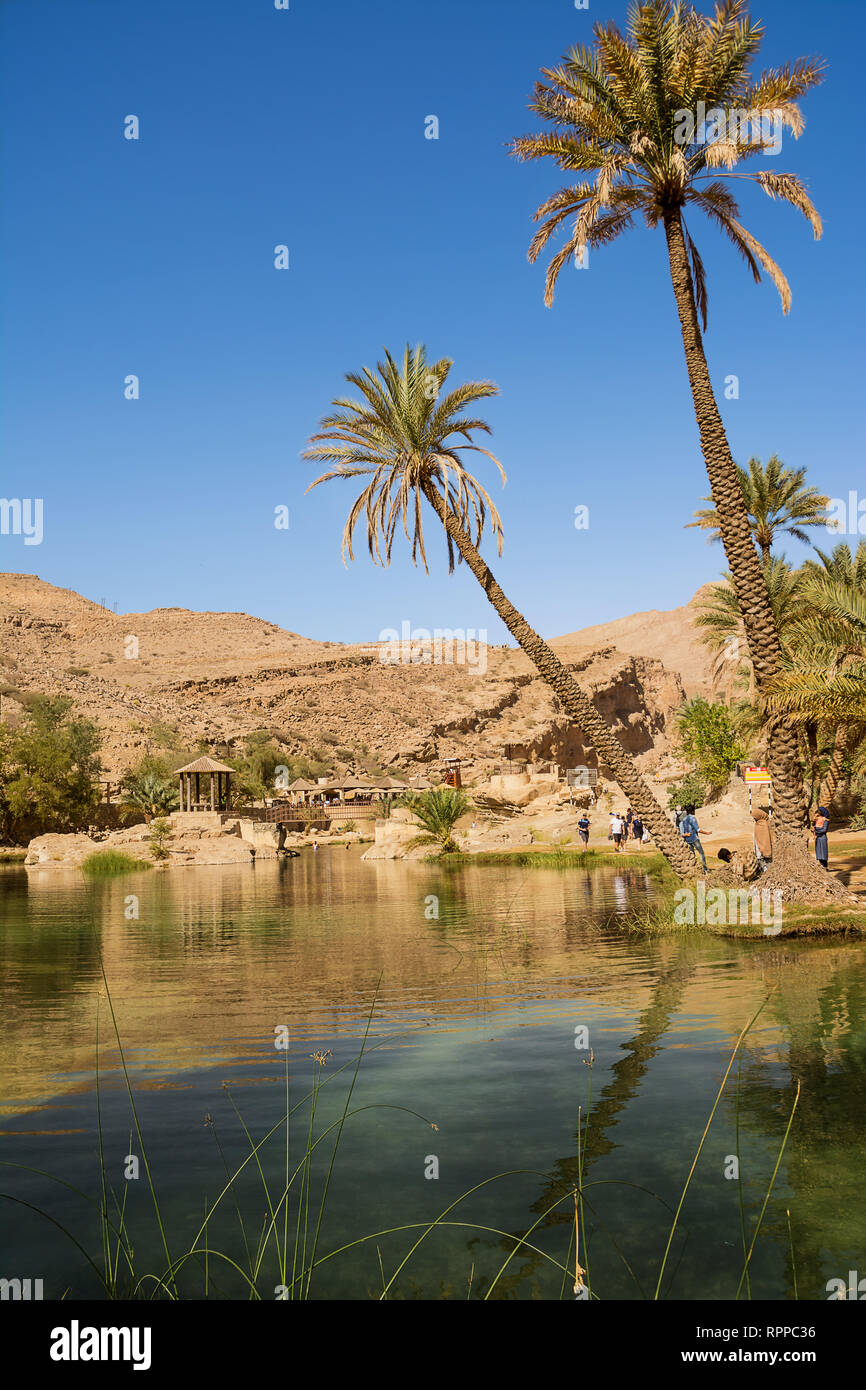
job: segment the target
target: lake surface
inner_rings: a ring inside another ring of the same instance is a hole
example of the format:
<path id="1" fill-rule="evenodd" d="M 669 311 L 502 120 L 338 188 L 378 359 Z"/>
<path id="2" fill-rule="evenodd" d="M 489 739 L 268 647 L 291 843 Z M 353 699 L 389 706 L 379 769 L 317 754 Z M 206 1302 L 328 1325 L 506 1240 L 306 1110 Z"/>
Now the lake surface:
<path id="1" fill-rule="evenodd" d="M 102 1271 L 100 1220 L 84 1196 L 100 1200 L 99 1101 L 106 1182 L 121 1205 L 134 1248 L 135 1276 L 119 1271 L 120 1293 L 167 1266 L 103 984 L 104 969 L 171 1258 L 191 1248 L 207 1211 L 251 1147 L 275 1126 L 272 1136 L 236 1180 L 199 1241 L 213 1253 L 188 1260 L 176 1277 L 183 1297 L 246 1297 L 269 1210 L 262 1174 L 276 1208 L 285 1184 L 288 1083 L 290 1168 L 301 1164 L 310 1125 L 309 1091 L 318 1083 L 313 1136 L 340 1122 L 365 1030 L 367 1036 L 327 1193 L 315 1258 L 360 1241 L 315 1267 L 308 1290 L 317 1298 L 425 1298 L 574 1298 L 574 1187 L 582 1152 L 585 1201 L 580 1253 L 595 1298 L 652 1298 L 677 1203 L 737 1038 L 750 1016 L 766 1000 L 732 1070 L 685 1201 L 664 1274 L 662 1297 L 701 1300 L 734 1297 L 771 1177 L 799 1087 L 799 1101 L 741 1297 L 827 1299 L 827 1280 L 866 1273 L 866 946 L 854 943 L 731 941 L 697 935 L 646 937 L 629 929 L 629 915 L 653 899 L 653 884 L 642 871 L 534 869 L 361 862 L 358 850 L 333 847 L 280 863 L 150 872 L 93 884 L 75 872 L 0 868 L 0 1277 L 43 1278 L 45 1298 L 105 1296 L 76 1240 Z M 309 1257 L 336 1131 L 316 1147 L 306 1225 Z M 270 1241 L 255 1276 L 258 1294 L 270 1300 L 285 1277 Z M 303 1248 L 299 1176 L 288 1203 L 288 1245 Z M 453 1202 L 451 1210 L 388 1284 L 415 1242 Z"/>

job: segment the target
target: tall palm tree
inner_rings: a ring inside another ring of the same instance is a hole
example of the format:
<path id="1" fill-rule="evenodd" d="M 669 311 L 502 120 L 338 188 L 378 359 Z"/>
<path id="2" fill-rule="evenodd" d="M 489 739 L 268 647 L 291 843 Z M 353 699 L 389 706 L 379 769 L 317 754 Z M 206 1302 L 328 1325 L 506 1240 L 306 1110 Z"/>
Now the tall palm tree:
<path id="1" fill-rule="evenodd" d="M 532 262 L 569 219 L 564 243 L 552 258 L 547 272 L 546 301 L 550 305 L 560 272 L 573 258 L 614 241 L 641 214 L 649 228 L 663 228 L 696 419 L 722 540 L 740 602 L 759 689 L 768 686 L 783 667 L 782 653 L 739 479 L 712 386 L 702 338 L 707 322 L 707 280 L 703 262 L 685 218 L 686 210 L 705 214 L 730 240 L 757 282 L 765 271 L 777 287 L 787 313 L 792 292 L 779 266 L 741 220 L 731 181 L 752 182 L 772 198 L 788 202 L 807 218 L 817 239 L 822 224 L 801 180 L 790 172 L 744 171 L 741 166 L 767 148 L 763 120 L 774 120 L 796 138 L 805 125 L 797 102 L 821 80 L 820 64 L 804 58 L 752 79 L 751 66 L 760 49 L 764 29 L 750 18 L 746 0 L 720 0 L 711 18 L 698 13 L 691 4 L 653 0 L 630 6 L 626 35 L 612 23 L 594 25 L 594 46 L 571 48 L 556 68 L 544 69 L 531 108 L 551 129 L 514 140 L 513 151 L 521 159 L 551 158 L 563 170 L 586 177 L 550 196 L 534 213 L 540 226 L 529 248 Z M 784 720 L 772 732 L 771 757 L 780 845 L 798 857 L 805 820 L 796 736 Z"/>
<path id="2" fill-rule="evenodd" d="M 866 541 L 860 541 L 854 556 L 846 543 L 837 544 L 829 555 L 817 548 L 820 564 L 809 559 L 804 564 L 801 572 L 807 580 L 831 580 L 845 585 L 849 592 L 866 595 Z M 838 721 L 832 731 L 832 745 L 829 762 L 818 796 L 820 803 L 830 807 L 841 778 L 844 763 L 851 754 L 861 754 L 866 725 L 855 718 L 852 722 Z M 847 646 L 834 653 L 834 664 L 843 662 L 853 654 Z M 806 652 L 812 651 L 812 633 L 808 632 L 805 639 Z M 819 612 L 814 614 L 814 625 L 821 628 L 822 620 Z M 849 625 L 847 635 L 851 636 Z"/>
<path id="3" fill-rule="evenodd" d="M 737 471 L 753 536 L 758 546 L 765 572 L 770 562 L 772 546 L 778 532 L 788 534 L 805 543 L 810 539 L 804 528 L 826 524 L 829 499 L 805 483 L 806 468 L 788 469 L 775 453 L 769 459 L 765 467 L 757 457 L 750 458 L 747 470 L 737 464 Z M 695 520 L 687 525 L 711 531 L 710 542 L 721 540 L 719 520 L 715 505 L 695 512 Z M 702 500 L 713 503 L 711 497 Z"/>
<path id="4" fill-rule="evenodd" d="M 712 674 L 716 689 L 726 677 L 730 690 L 737 682 L 730 677 L 744 673 L 748 676 L 748 698 L 753 701 L 755 697 L 755 672 L 749 649 L 740 601 L 730 573 L 724 573 L 722 582 L 710 586 L 696 613 L 695 622 L 700 640 L 714 655 Z M 764 575 L 771 607 L 784 652 L 787 631 L 804 611 L 802 574 L 792 569 L 783 555 L 771 559 Z"/>
<path id="5" fill-rule="evenodd" d="M 343 533 L 343 558 L 353 559 L 353 530 L 362 516 L 366 523 L 368 552 L 375 563 L 389 564 L 398 524 L 410 542 L 412 559 L 428 569 L 423 529 L 423 502 L 429 505 L 445 528 L 450 572 L 457 558 L 467 564 L 506 627 L 562 702 L 563 708 L 594 744 L 599 760 L 607 765 L 673 869 L 683 877 L 694 876 L 694 864 L 679 835 L 626 752 L 575 679 L 504 594 L 478 549 L 488 520 L 501 555 L 503 536 L 501 519 L 487 491 L 463 464 L 462 451 L 478 451 L 493 461 L 504 481 L 502 466 L 488 450 L 472 441 L 477 434 L 490 434 L 489 425 L 468 410 L 479 401 L 497 394 L 498 388 L 490 381 L 468 382 L 449 391 L 444 390 L 452 362 L 446 358 L 431 364 L 423 347 L 406 348 L 401 365 L 388 353 L 376 369 L 347 374 L 346 380 L 360 392 L 360 401 L 340 397 L 309 442 L 304 457 L 328 468 L 310 487 L 335 478 L 370 478 L 351 508 Z"/>

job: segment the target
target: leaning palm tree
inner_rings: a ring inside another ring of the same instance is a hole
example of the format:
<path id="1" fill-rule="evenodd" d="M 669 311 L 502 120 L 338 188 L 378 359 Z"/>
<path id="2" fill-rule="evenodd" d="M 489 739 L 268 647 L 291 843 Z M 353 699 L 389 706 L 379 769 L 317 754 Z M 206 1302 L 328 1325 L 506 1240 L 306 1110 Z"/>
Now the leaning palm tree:
<path id="1" fill-rule="evenodd" d="M 547 271 L 546 300 L 550 305 L 561 270 L 575 258 L 583 264 L 586 248 L 602 248 L 632 226 L 639 214 L 650 228 L 663 228 L 696 419 L 722 540 L 738 595 L 759 689 L 768 686 L 783 667 L 782 652 L 738 476 L 712 386 L 702 338 L 708 320 L 707 276 L 685 213 L 704 214 L 730 240 L 757 282 L 765 271 L 777 287 L 787 313 L 792 292 L 778 264 L 742 222 L 731 182 L 754 184 L 772 198 L 788 202 L 807 218 L 817 239 L 822 224 L 801 180 L 789 172 L 748 171 L 741 167 L 768 148 L 767 121 L 797 137 L 805 125 L 797 102 L 821 80 L 820 64 L 804 58 L 752 78 L 751 65 L 759 52 L 764 29 L 750 18 L 746 0 L 721 0 L 711 18 L 698 13 L 691 4 L 653 0 L 630 6 L 626 35 L 612 23 L 594 25 L 594 46 L 572 48 L 555 68 L 544 69 L 531 108 L 551 128 L 514 140 L 513 153 L 525 160 L 548 158 L 580 181 L 553 194 L 534 213 L 540 225 L 529 250 L 533 262 L 554 235 L 567 226 L 564 240 Z M 773 733 L 771 753 L 778 827 L 785 846 L 798 858 L 805 820 L 795 734 L 780 720 Z"/>
<path id="2" fill-rule="evenodd" d="M 409 792 L 401 798 L 400 803 L 411 811 L 424 829 L 407 844 L 406 849 L 428 846 L 437 848 L 440 855 L 459 851 L 459 846 L 452 835 L 457 822 L 472 806 L 464 790 L 441 785 L 422 792 Z"/>
<path id="3" fill-rule="evenodd" d="M 423 505 L 426 501 L 445 529 L 450 573 L 457 558 L 466 563 L 506 627 L 556 694 L 570 717 L 591 740 L 600 762 L 606 764 L 673 869 L 683 877 L 694 876 L 694 860 L 632 761 L 578 682 L 507 598 L 478 550 L 488 520 L 501 555 L 503 536 L 501 519 L 487 491 L 463 464 L 463 451 L 481 452 L 496 465 L 504 482 L 503 468 L 488 450 L 473 442 L 474 436 L 490 434 L 488 423 L 472 414 L 470 407 L 499 391 L 491 381 L 469 382 L 445 392 L 451 361 L 428 362 L 424 347 L 406 348 L 401 365 L 388 352 L 375 371 L 348 374 L 346 380 L 360 392 L 361 400 L 340 398 L 311 439 L 303 457 L 328 468 L 310 487 L 338 477 L 370 479 L 352 506 L 343 532 L 343 558 L 353 559 L 353 532 L 362 516 L 366 525 L 368 552 L 375 563 L 389 564 L 398 525 L 411 543 L 412 560 L 428 569 L 423 527 Z"/>
<path id="4" fill-rule="evenodd" d="M 810 540 L 805 528 L 826 525 L 829 499 L 805 482 L 806 468 L 790 469 L 774 454 L 769 459 L 765 467 L 757 457 L 750 458 L 747 469 L 737 465 L 737 471 L 753 536 L 758 546 L 765 572 L 770 563 L 772 546 L 778 533 L 788 534 L 805 543 Z M 721 541 L 720 523 L 715 505 L 695 511 L 695 520 L 687 525 L 710 531 L 710 542 Z M 701 499 L 712 504 L 712 497 Z"/>

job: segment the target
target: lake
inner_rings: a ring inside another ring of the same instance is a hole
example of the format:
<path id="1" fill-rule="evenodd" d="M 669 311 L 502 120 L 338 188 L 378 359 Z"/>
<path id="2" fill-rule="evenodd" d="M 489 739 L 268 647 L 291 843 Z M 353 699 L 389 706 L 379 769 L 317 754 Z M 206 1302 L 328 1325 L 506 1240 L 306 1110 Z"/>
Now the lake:
<path id="1" fill-rule="evenodd" d="M 866 1211 L 862 1180 L 866 1150 L 866 946 L 842 941 L 736 941 L 693 933 L 646 936 L 629 923 L 657 891 L 645 873 L 361 861 L 358 848 L 331 847 L 278 863 L 148 872 L 93 883 L 75 871 L 0 869 L 0 1277 L 42 1278 L 45 1298 L 102 1297 L 100 1138 L 112 1223 L 129 1232 L 134 1272 L 118 1259 L 117 1292 L 159 1295 L 157 1276 L 195 1244 L 207 1211 L 256 1143 L 273 1130 L 208 1219 L 197 1253 L 175 1272 L 177 1293 L 185 1297 L 271 1298 L 305 1293 L 314 1298 L 575 1298 L 575 1182 L 583 1165 L 580 1260 L 594 1299 L 653 1298 L 678 1202 L 739 1033 L 763 1003 L 731 1071 L 684 1202 L 661 1280 L 662 1298 L 705 1300 L 734 1297 L 800 1087 L 794 1117 L 740 1297 L 826 1300 L 828 1281 L 866 1268 Z M 104 969 L 144 1145 L 137 1134 L 102 975 Z M 287 1088 L 290 1172 L 300 1168 L 285 1206 Z M 165 1240 L 155 1219 L 147 1165 L 157 1194 Z M 306 1178 L 304 1149 L 322 1133 Z M 352 1087 L 329 1179 L 335 1137 Z"/>

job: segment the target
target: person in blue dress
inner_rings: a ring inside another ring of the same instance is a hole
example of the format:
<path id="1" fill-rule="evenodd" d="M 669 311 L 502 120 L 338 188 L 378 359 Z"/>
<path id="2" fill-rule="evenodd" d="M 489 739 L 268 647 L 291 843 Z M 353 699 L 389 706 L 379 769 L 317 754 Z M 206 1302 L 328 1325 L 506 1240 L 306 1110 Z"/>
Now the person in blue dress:
<path id="1" fill-rule="evenodd" d="M 829 815 L 827 807 L 819 806 L 812 828 L 815 836 L 815 849 L 817 862 L 827 870 L 829 853 L 827 832 L 829 825 Z"/>

